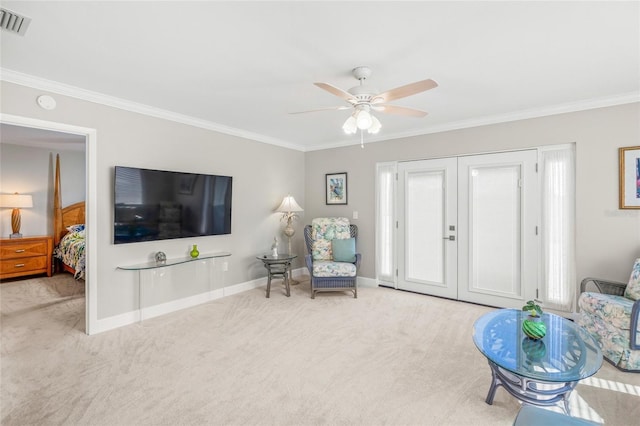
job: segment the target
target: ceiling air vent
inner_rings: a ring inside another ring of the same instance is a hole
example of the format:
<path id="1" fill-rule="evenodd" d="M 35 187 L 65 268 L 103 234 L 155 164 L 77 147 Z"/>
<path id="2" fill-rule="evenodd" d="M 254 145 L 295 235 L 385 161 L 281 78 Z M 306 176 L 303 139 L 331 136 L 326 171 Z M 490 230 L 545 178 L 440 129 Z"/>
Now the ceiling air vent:
<path id="1" fill-rule="evenodd" d="M 31 21 L 31 18 L 25 17 L 3 8 L 0 8 L 0 25 L 1 29 L 20 35 L 24 35 Z"/>

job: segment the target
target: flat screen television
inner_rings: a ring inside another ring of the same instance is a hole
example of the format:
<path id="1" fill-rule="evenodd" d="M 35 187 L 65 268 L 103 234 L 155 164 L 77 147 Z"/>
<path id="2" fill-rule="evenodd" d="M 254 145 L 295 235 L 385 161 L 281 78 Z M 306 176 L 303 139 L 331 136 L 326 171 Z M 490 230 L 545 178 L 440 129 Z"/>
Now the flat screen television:
<path id="1" fill-rule="evenodd" d="M 232 177 L 116 166 L 115 170 L 114 213 L 114 244 L 227 234 L 231 234 Z"/>

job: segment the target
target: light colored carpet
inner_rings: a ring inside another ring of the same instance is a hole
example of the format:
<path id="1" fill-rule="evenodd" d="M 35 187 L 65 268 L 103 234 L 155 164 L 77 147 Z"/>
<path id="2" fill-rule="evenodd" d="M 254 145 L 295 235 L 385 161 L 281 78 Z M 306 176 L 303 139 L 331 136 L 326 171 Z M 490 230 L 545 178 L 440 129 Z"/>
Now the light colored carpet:
<path id="1" fill-rule="evenodd" d="M 292 288 L 291 298 L 285 297 L 280 282 L 276 280 L 270 299 L 264 298 L 264 287 L 94 336 L 84 335 L 84 298 L 72 295 L 78 292 L 70 275 L 62 274 L 52 277 L 0 283 L 2 324 L 1 371 L 1 420 L 3 425 L 465 425 L 512 425 L 520 404 L 500 388 L 491 407 L 484 402 L 491 378 L 489 366 L 472 342 L 472 323 L 490 308 L 382 288 L 360 288 L 358 300 L 344 293 L 324 293 L 310 300 L 308 280 Z M 640 418 L 640 375 L 620 372 L 606 363 L 595 377 L 578 386 L 571 399 L 572 414 L 612 425 L 637 425 Z"/>

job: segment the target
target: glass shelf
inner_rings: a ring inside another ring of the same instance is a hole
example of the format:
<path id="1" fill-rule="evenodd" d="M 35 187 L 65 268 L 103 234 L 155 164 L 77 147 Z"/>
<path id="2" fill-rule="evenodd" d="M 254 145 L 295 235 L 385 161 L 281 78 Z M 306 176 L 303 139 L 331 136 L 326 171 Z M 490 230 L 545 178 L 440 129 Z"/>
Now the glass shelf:
<path id="1" fill-rule="evenodd" d="M 118 269 L 127 270 L 144 270 L 153 269 L 176 265 L 201 260 L 231 256 L 231 253 L 225 252 L 214 252 L 216 253 L 200 254 L 197 258 L 187 257 L 168 259 L 163 263 L 158 263 L 155 261 L 151 261 L 144 263 L 132 265 L 117 266 Z"/>

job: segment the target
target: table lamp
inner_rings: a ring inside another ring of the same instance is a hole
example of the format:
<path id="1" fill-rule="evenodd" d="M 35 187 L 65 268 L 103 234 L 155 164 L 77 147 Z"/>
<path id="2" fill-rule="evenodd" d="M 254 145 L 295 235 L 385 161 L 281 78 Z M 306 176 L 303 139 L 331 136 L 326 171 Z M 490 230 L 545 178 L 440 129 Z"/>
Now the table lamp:
<path id="1" fill-rule="evenodd" d="M 287 220 L 287 225 L 284 230 L 284 234 L 288 237 L 288 254 L 292 254 L 291 245 L 291 239 L 295 233 L 295 230 L 292 226 L 292 220 L 296 217 L 298 212 L 302 212 L 303 210 L 296 202 L 293 196 L 287 195 L 283 200 L 280 206 L 275 211 L 282 213 L 282 220 Z"/>
<path id="2" fill-rule="evenodd" d="M 21 219 L 20 208 L 32 208 L 33 206 L 32 196 L 15 193 L 13 194 L 0 194 L 0 207 L 5 208 L 12 208 L 13 210 L 11 216 L 12 233 L 8 238 L 22 238 L 22 234 L 20 233 Z"/>
<path id="3" fill-rule="evenodd" d="M 293 196 L 287 195 L 283 200 L 280 206 L 275 211 L 282 213 L 282 220 L 286 220 L 287 224 L 284 230 L 284 234 L 288 237 L 288 254 L 292 254 L 291 239 L 295 233 L 295 230 L 292 225 L 292 220 L 296 217 L 298 213 L 304 210 L 298 205 Z M 291 283 L 298 283 L 292 279 L 291 269 L 290 272 L 290 279 Z"/>

